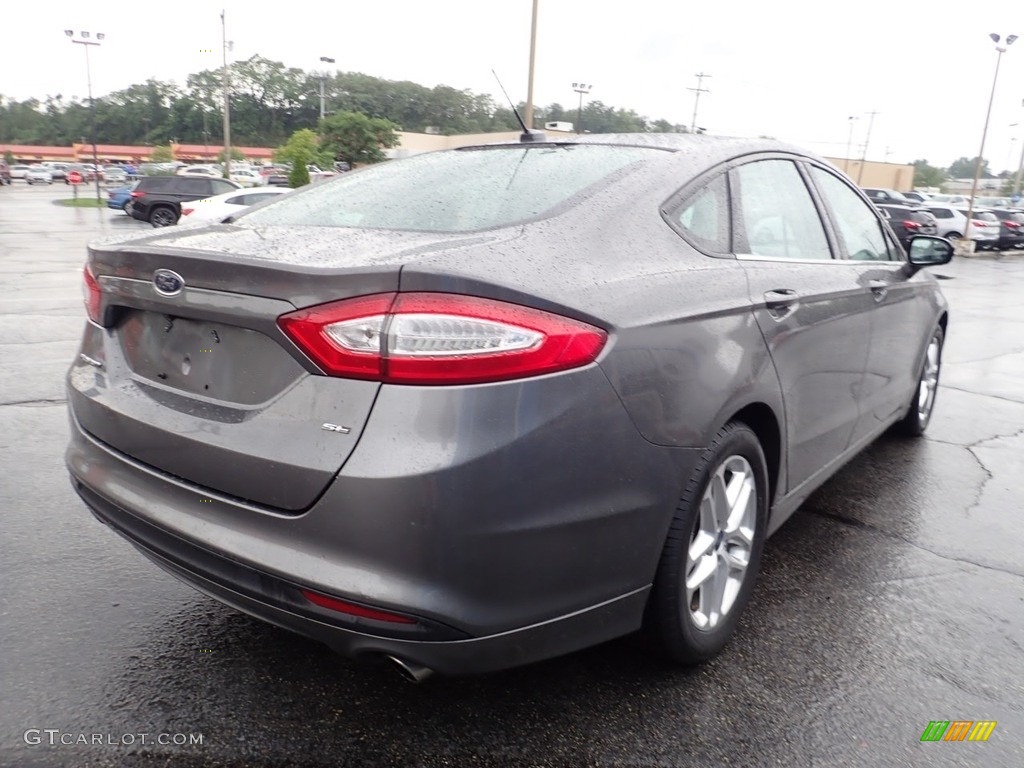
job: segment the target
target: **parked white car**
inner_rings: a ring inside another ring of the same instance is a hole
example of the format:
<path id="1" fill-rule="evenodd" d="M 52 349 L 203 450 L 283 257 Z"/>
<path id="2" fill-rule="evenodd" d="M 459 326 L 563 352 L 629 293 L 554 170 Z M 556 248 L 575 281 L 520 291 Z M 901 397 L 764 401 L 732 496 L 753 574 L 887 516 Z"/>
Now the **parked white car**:
<path id="1" fill-rule="evenodd" d="M 27 183 L 31 185 L 38 183 L 52 184 L 53 180 L 53 176 L 49 169 L 41 166 L 33 166 L 25 174 L 24 178 Z"/>
<path id="2" fill-rule="evenodd" d="M 265 185 L 265 181 L 259 172 L 249 168 L 244 168 L 236 169 L 232 168 L 230 178 L 244 187 L 253 187 Z"/>
<path id="3" fill-rule="evenodd" d="M 185 166 L 180 168 L 176 171 L 176 175 L 189 176 L 195 176 L 207 178 L 222 178 L 222 172 L 211 166 L 195 165 L 193 166 Z"/>
<path id="4" fill-rule="evenodd" d="M 998 219 L 992 214 L 988 213 L 995 221 L 983 221 L 975 216 L 973 225 L 968 227 L 966 214 L 968 210 L 958 205 L 942 204 L 929 201 L 925 206 L 925 210 L 929 211 L 935 216 L 937 224 L 937 235 L 951 239 L 958 239 L 966 236 L 978 243 L 978 247 L 987 246 L 998 239 L 1000 230 Z M 975 215 L 984 211 L 976 210 Z"/>
<path id="5" fill-rule="evenodd" d="M 962 195 L 946 194 L 935 194 L 930 196 L 929 203 L 940 203 L 946 205 L 968 205 L 970 202 L 970 198 Z"/>
<path id="6" fill-rule="evenodd" d="M 311 164 L 307 166 L 311 181 L 319 181 L 335 177 L 337 173 L 333 171 L 328 171 L 322 170 L 315 165 Z"/>
<path id="7" fill-rule="evenodd" d="M 269 200 L 292 190 L 286 187 L 260 187 L 235 190 L 212 197 L 181 203 L 181 216 L 178 222 L 179 225 L 191 224 L 197 222 L 207 223 L 220 220 L 233 214 L 241 213 L 250 206 Z"/>
<path id="8" fill-rule="evenodd" d="M 25 179 L 27 173 L 32 170 L 32 166 L 26 165 L 11 165 L 9 170 L 11 179 Z"/>

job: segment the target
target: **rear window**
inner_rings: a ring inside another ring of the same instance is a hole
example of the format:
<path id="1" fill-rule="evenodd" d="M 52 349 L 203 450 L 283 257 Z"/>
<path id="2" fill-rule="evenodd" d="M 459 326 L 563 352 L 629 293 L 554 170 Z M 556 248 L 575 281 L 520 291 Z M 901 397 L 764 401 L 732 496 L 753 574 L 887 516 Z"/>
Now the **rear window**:
<path id="1" fill-rule="evenodd" d="M 242 224 L 373 228 L 446 232 L 459 232 L 503 226 L 549 213 L 553 209 L 589 187 L 639 161 L 651 159 L 664 150 L 641 147 L 586 145 L 477 148 L 434 153 L 383 163 L 294 194 L 239 219 Z"/>

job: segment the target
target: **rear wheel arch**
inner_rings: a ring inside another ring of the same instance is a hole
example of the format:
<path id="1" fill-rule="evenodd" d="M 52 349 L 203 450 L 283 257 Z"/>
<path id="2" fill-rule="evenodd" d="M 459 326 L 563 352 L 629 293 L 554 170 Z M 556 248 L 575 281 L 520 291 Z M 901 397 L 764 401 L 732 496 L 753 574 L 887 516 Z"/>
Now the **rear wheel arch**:
<path id="1" fill-rule="evenodd" d="M 780 483 L 783 451 L 782 446 L 782 433 L 777 415 L 769 405 L 761 402 L 748 404 L 723 422 L 742 422 L 755 433 L 760 443 L 767 464 L 769 487 L 769 507 L 774 502 Z"/>

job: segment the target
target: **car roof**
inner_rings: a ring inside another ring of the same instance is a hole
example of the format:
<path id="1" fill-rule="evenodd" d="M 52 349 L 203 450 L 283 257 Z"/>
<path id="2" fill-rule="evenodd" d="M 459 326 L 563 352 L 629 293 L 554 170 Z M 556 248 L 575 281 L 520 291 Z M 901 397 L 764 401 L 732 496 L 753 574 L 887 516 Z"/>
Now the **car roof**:
<path id="1" fill-rule="evenodd" d="M 443 151 L 456 151 L 486 147 L 536 147 L 579 144 L 596 145 L 614 145 L 655 148 L 678 153 L 699 154 L 709 166 L 738 155 L 762 152 L 780 152 L 796 154 L 824 162 L 823 158 L 802 147 L 774 139 L 716 136 L 701 134 L 655 133 L 616 133 L 550 138 L 541 142 L 503 142 L 473 145 Z"/>

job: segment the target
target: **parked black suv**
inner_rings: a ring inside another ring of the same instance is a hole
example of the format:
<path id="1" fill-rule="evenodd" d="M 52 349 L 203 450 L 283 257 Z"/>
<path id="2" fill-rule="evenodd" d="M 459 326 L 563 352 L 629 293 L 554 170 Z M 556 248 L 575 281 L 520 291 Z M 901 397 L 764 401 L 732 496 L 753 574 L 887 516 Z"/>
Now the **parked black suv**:
<path id="1" fill-rule="evenodd" d="M 997 208 L 987 209 L 1000 220 L 1000 235 L 995 248 L 1000 251 L 1024 248 L 1024 215 L 1020 212 Z"/>
<path id="2" fill-rule="evenodd" d="M 862 188 L 862 191 L 876 204 L 885 204 L 904 205 L 913 207 L 921 205 L 918 201 L 909 199 L 901 193 L 895 190 L 882 188 Z"/>
<path id="3" fill-rule="evenodd" d="M 130 213 L 133 218 L 148 222 L 155 227 L 162 227 L 176 224 L 181 215 L 181 203 L 213 196 L 241 188 L 237 183 L 224 179 L 178 176 L 145 176 L 140 179 L 131 193 L 132 203 Z"/>
<path id="4" fill-rule="evenodd" d="M 909 248 L 910 239 L 916 235 L 936 235 L 938 227 L 935 216 L 931 213 L 919 208 L 913 208 L 902 205 L 887 205 L 877 204 L 876 206 L 889 223 L 893 231 L 905 249 Z"/>

